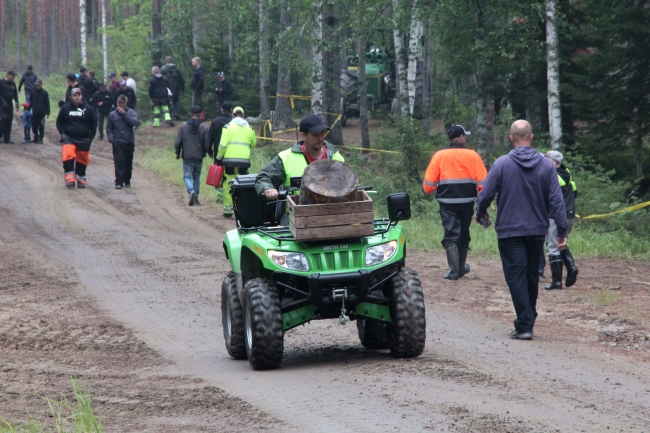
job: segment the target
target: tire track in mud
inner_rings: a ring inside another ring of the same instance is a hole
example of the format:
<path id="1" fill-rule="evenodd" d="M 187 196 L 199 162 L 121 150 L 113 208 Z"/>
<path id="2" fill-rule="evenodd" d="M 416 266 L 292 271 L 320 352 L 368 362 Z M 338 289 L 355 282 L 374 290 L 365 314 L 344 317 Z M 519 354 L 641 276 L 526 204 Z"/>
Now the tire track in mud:
<path id="1" fill-rule="evenodd" d="M 221 247 L 221 235 L 233 222 L 221 222 L 214 207 L 189 208 L 171 189 L 155 182 L 147 173 L 136 171 L 133 190 L 113 190 L 112 161 L 100 151 L 89 169 L 89 189 L 68 191 L 63 188 L 55 146 L 42 146 L 38 157 L 13 151 L 0 157 L 0 181 L 9 186 L 0 192 L 0 199 L 10 215 L 24 222 L 23 235 L 74 267 L 87 291 L 114 317 L 129 327 L 150 346 L 188 372 L 243 399 L 301 431 L 332 432 L 347 429 L 358 431 L 425 431 L 436 430 L 501 432 L 509 429 L 520 431 L 607 431 L 607 427 L 639 431 L 649 424 L 648 381 L 597 363 L 586 354 L 573 354 L 542 339 L 529 344 L 507 340 L 499 327 L 491 323 L 476 323 L 476 317 L 427 302 L 428 334 L 426 351 L 419 359 L 395 360 L 385 351 L 370 352 L 360 347 L 354 326 L 343 327 L 319 321 L 293 330 L 285 336 L 285 361 L 279 370 L 264 372 L 251 371 L 247 363 L 228 359 L 222 340 L 218 294 L 221 277 L 228 269 Z M 425 281 L 425 298 L 436 288 Z M 604 378 L 611 378 L 619 387 L 606 386 Z"/>

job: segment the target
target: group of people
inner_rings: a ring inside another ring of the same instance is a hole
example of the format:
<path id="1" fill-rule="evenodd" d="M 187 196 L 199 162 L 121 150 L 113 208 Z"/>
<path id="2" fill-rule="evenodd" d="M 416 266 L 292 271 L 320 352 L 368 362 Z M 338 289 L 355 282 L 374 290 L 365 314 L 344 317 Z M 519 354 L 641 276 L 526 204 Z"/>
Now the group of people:
<path id="1" fill-rule="evenodd" d="M 577 190 L 569 171 L 563 164 L 563 154 L 554 150 L 542 155 L 530 145 L 534 137 L 530 123 L 524 120 L 517 120 L 511 125 L 510 139 L 514 147 L 508 154 L 497 159 L 488 174 L 480 156 L 475 151 L 465 147 L 467 132 L 461 125 L 455 125 L 447 130 L 450 146 L 434 154 L 425 173 L 423 188 L 425 193 L 437 195 L 444 234 L 442 244 L 445 249 L 450 270 L 443 278 L 456 281 L 471 271 L 466 261 L 470 242 L 470 226 L 472 219 L 486 228 L 491 225 L 488 210 L 496 196 L 497 214 L 495 225 L 504 275 L 509 288 L 516 315 L 510 339 L 531 340 L 536 316 L 539 277 L 543 275 L 545 242 L 551 268 L 552 281 L 545 290 L 562 289 L 563 268 L 568 269 L 564 286 L 570 287 L 576 282 L 578 271 L 567 244 L 567 239 L 575 217 L 575 200 Z"/>
<path id="2" fill-rule="evenodd" d="M 50 102 L 48 92 L 42 88 L 42 83 L 34 73 L 31 64 L 16 88 L 15 79 L 17 74 L 13 71 L 8 71 L 5 76 L 0 82 L 0 137 L 4 143 L 13 144 L 11 137 L 13 114 L 13 104 L 17 112 L 22 106 L 23 112 L 22 118 L 24 130 L 24 138 L 21 143 L 33 142 L 43 144 L 45 119 L 50 116 Z M 18 95 L 24 85 L 26 102 L 20 104 Z M 30 131 L 34 131 L 32 140 Z"/>

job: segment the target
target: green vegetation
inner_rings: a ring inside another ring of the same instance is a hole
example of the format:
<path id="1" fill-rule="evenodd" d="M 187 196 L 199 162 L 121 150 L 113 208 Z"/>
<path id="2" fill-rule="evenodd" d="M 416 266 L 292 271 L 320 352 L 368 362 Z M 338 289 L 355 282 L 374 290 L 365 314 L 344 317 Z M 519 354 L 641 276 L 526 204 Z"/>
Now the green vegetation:
<path id="1" fill-rule="evenodd" d="M 597 306 L 608 306 L 613 304 L 622 300 L 622 296 L 620 293 L 609 290 L 596 290 L 592 295 L 592 302 Z"/>
<path id="2" fill-rule="evenodd" d="M 66 396 L 62 395 L 61 400 L 57 400 L 45 397 L 43 398 L 49 406 L 51 414 L 54 420 L 54 425 L 51 429 L 46 423 L 40 424 L 31 419 L 27 424 L 12 424 L 4 419 L 0 425 L 0 433 L 28 433 L 47 432 L 54 431 L 58 433 L 101 433 L 104 429 L 98 415 L 95 414 L 91 406 L 92 400 L 91 396 L 87 388 L 81 387 L 78 381 L 75 377 L 71 376 L 71 382 L 73 390 L 74 402 L 70 402 Z"/>

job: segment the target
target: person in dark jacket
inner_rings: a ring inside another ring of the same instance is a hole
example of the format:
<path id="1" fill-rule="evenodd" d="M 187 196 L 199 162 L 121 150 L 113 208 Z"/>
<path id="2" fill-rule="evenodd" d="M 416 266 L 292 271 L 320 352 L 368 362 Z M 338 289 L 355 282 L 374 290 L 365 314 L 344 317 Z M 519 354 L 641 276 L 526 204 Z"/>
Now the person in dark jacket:
<path id="1" fill-rule="evenodd" d="M 171 56 L 166 56 L 166 64 L 160 69 L 160 73 L 168 78 L 168 87 L 172 94 L 173 114 L 176 120 L 180 120 L 179 108 L 180 94 L 185 91 L 185 81 L 182 73 L 178 67 L 174 64 Z"/>
<path id="2" fill-rule="evenodd" d="M 190 85 L 193 91 L 193 99 L 192 104 L 193 106 L 198 105 L 202 107 L 202 96 L 204 89 L 204 80 L 205 76 L 204 69 L 201 63 L 201 59 L 198 57 L 192 58 L 192 66 L 195 68 Z"/>
<path id="3" fill-rule="evenodd" d="M 560 250 L 556 245 L 556 241 L 558 229 L 553 217 L 549 219 L 549 230 L 546 238 L 547 250 L 552 276 L 552 281 L 549 285 L 545 286 L 545 290 L 562 289 L 562 281 L 563 267 L 566 266 L 567 270 L 567 274 L 565 282 L 566 287 L 570 287 L 574 285 L 577 279 L 578 269 L 570 252 L 568 246 Z M 571 232 L 575 219 L 575 201 L 577 194 L 577 189 L 575 184 L 572 180 L 570 171 L 563 164 L 563 155 L 558 151 L 553 150 L 546 153 L 546 157 L 552 161 L 556 169 L 558 180 L 565 204 L 568 229 L 567 234 Z"/>
<path id="4" fill-rule="evenodd" d="M 91 70 L 90 70 L 86 73 L 88 74 L 89 82 L 90 82 L 92 87 L 91 91 L 91 95 L 94 95 L 99 89 L 100 84 L 95 77 L 95 72 Z"/>
<path id="5" fill-rule="evenodd" d="M 82 90 L 82 94 L 85 102 L 89 103 L 91 98 L 94 93 L 94 85 L 91 79 L 88 74 L 88 70 L 84 67 L 81 67 L 79 73 L 79 75 L 77 80 L 79 84 L 79 88 Z"/>
<path id="6" fill-rule="evenodd" d="M 217 73 L 219 81 L 216 86 L 215 91 L 217 95 L 217 113 L 221 113 L 221 106 L 227 101 L 232 101 L 233 91 L 232 86 L 225 76 L 224 72 Z"/>
<path id="7" fill-rule="evenodd" d="M 135 110 L 136 105 L 137 101 L 136 95 L 132 88 L 128 87 L 126 80 L 120 80 L 120 88 L 113 94 L 115 106 L 118 98 L 123 95 L 128 98 L 127 107 Z"/>
<path id="8" fill-rule="evenodd" d="M 208 150 L 209 143 L 208 130 L 199 119 L 203 113 L 203 107 L 196 105 L 192 107 L 190 119 L 182 124 L 178 131 L 175 143 L 175 147 L 176 159 L 183 158 L 183 168 L 184 180 L 189 196 L 189 206 L 194 206 L 194 204 L 200 204 L 198 200 L 200 187 L 200 178 L 202 166 L 202 161 Z"/>
<path id="9" fill-rule="evenodd" d="M 117 99 L 117 108 L 110 113 L 108 117 L 108 121 L 106 130 L 108 138 L 113 147 L 113 151 L 115 170 L 115 188 L 120 190 L 123 186 L 131 188 L 132 169 L 134 149 L 134 129 L 138 122 L 136 112 L 127 106 L 127 97 L 122 95 Z"/>
<path id="10" fill-rule="evenodd" d="M 16 75 L 15 71 L 8 71 L 4 79 L 0 80 L 0 135 L 3 139 L 4 143 L 13 144 L 11 140 L 10 141 L 13 117 L 12 104 L 13 99 L 15 102 L 15 108 L 17 112 L 20 106 L 19 102 L 18 93 L 14 80 Z"/>
<path id="11" fill-rule="evenodd" d="M 25 101 L 31 104 L 31 94 L 35 89 L 35 82 L 38 78 L 33 72 L 33 65 L 28 65 L 26 71 L 20 79 L 18 88 L 18 92 L 20 92 L 24 84 L 25 90 Z"/>
<path id="12" fill-rule="evenodd" d="M 149 82 L 148 91 L 153 109 L 153 127 L 159 127 L 161 114 L 164 115 L 164 122 L 170 126 L 175 126 L 171 119 L 169 108 L 168 83 L 167 77 L 161 74 L 158 66 L 154 66 L 152 69 L 152 77 Z"/>
<path id="13" fill-rule="evenodd" d="M 89 164 L 89 150 L 96 133 L 97 125 L 97 119 L 95 111 L 88 103 L 84 102 L 81 89 L 74 87 L 71 91 L 72 102 L 64 104 L 61 108 L 57 117 L 56 124 L 57 129 L 61 135 L 63 169 L 64 167 L 64 178 L 67 188 L 74 188 L 76 182 L 78 188 L 86 188 L 86 169 Z"/>
<path id="14" fill-rule="evenodd" d="M 50 117 L 50 101 L 48 92 L 42 88 L 42 80 L 36 80 L 35 85 L 35 90 L 31 93 L 33 118 L 32 121 L 32 129 L 34 136 L 33 141 L 34 143 L 43 144 L 45 119 Z"/>
<path id="15" fill-rule="evenodd" d="M 539 277 L 538 270 L 544 239 L 549 227 L 548 209 L 552 209 L 558 231 L 557 246 L 559 250 L 566 246 L 567 230 L 566 211 L 555 168 L 551 162 L 530 145 L 533 138 L 531 125 L 526 120 L 518 120 L 512 124 L 510 138 L 515 148 L 507 154 L 497 159 L 488 174 L 478 198 L 476 221 L 486 227 L 490 224 L 486 211 L 497 193 L 497 216 L 495 226 L 505 279 L 509 287 L 517 318 L 514 322 L 515 330 L 510 333 L 510 339 L 532 340 L 534 323 L 537 316 L 536 307 Z"/>
<path id="16" fill-rule="evenodd" d="M 115 72 L 111 72 L 110 74 L 109 72 L 109 78 L 110 82 L 109 91 L 114 95 L 116 91 L 120 88 L 120 81 L 117 77 L 116 73 Z"/>
<path id="17" fill-rule="evenodd" d="M 114 104 L 113 100 L 113 96 L 108 90 L 105 83 L 99 83 L 99 90 L 94 93 L 91 99 L 91 104 L 96 108 L 98 117 L 99 140 L 103 142 L 104 136 L 104 123 L 112 110 Z"/>
<path id="18" fill-rule="evenodd" d="M 84 90 L 82 84 L 77 80 L 77 75 L 73 73 L 68 73 L 66 77 L 68 83 L 68 87 L 66 91 L 64 100 L 59 100 L 58 106 L 61 107 L 66 103 L 72 102 L 71 96 L 71 92 L 73 88 L 78 88 L 83 91 L 81 96 L 85 98 Z M 88 98 L 84 100 L 88 103 Z"/>
<path id="19" fill-rule="evenodd" d="M 232 107 L 230 101 L 226 101 L 220 108 L 220 115 L 213 120 L 209 128 L 209 143 L 208 154 L 213 156 L 215 165 L 221 163 L 216 158 L 217 153 L 222 134 L 223 127 L 229 123 L 232 119 L 231 111 Z M 221 202 L 223 199 L 223 187 L 217 188 L 217 202 Z"/>

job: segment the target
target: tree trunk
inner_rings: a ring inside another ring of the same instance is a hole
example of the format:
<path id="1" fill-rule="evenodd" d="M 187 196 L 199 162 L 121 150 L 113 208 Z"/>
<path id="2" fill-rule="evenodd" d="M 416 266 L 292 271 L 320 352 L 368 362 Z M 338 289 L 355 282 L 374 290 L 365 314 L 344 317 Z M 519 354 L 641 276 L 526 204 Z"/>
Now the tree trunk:
<path id="1" fill-rule="evenodd" d="M 395 61 L 396 71 L 396 96 L 399 108 L 398 112 L 403 115 L 408 115 L 408 109 L 407 76 L 407 53 L 406 48 L 403 42 L 403 35 L 400 29 L 401 24 L 399 18 L 400 4 L 400 0 L 392 0 L 393 6 L 394 25 L 393 38 L 395 49 L 395 53 L 396 57 Z"/>
<path id="2" fill-rule="evenodd" d="M 22 13 L 21 15 L 22 2 L 17 2 L 15 6 L 15 11 L 16 33 L 16 50 L 17 54 L 16 65 L 18 71 L 20 72 L 23 70 L 22 59 Z"/>
<path id="3" fill-rule="evenodd" d="M 548 105 L 549 127 L 551 146 L 553 150 L 561 150 L 562 146 L 562 124 L 560 98 L 560 90 L 558 36 L 556 27 L 557 15 L 557 0 L 546 0 L 546 32 L 547 54 L 547 83 Z"/>
<path id="4" fill-rule="evenodd" d="M 312 49 L 312 65 L 311 104 L 311 112 L 317 114 L 323 114 L 323 56 L 322 52 L 323 36 L 323 4 L 322 0 L 316 0 L 313 5 L 315 9 L 314 38 Z"/>
<path id="5" fill-rule="evenodd" d="M 61 52 L 59 28 L 59 12 L 60 14 L 59 0 L 54 0 L 52 4 L 52 9 L 49 38 L 50 38 L 50 49 L 52 65 L 52 70 L 57 72 L 60 68 L 60 62 Z"/>
<path id="6" fill-rule="evenodd" d="M 206 8 L 205 0 L 194 0 L 192 4 L 194 8 L 193 13 L 192 23 L 193 37 L 193 47 L 195 54 L 200 49 L 200 45 L 201 41 L 205 39 L 205 32 L 203 18 L 203 14 Z"/>
<path id="7" fill-rule="evenodd" d="M 636 178 L 644 178 L 643 165 L 643 135 L 636 138 L 635 148 L 636 170 Z"/>
<path id="8" fill-rule="evenodd" d="M 431 75 L 431 60 L 432 56 L 431 25 L 431 18 L 427 18 L 425 30 L 424 62 L 423 75 L 423 89 L 422 98 L 423 102 L 422 107 L 423 125 L 424 137 L 428 139 L 430 130 L 430 107 Z"/>
<path id="9" fill-rule="evenodd" d="M 483 161 L 486 168 L 489 168 L 491 164 L 491 157 L 493 152 L 494 140 L 493 134 L 494 114 L 494 104 L 490 97 L 484 92 L 480 91 L 477 100 L 477 150 Z"/>
<path id="10" fill-rule="evenodd" d="M 343 37 L 341 33 L 340 24 L 339 8 L 336 2 L 329 2 L 326 7 L 324 22 L 324 40 L 329 41 L 324 50 L 324 68 L 323 72 L 324 76 L 324 106 L 325 112 L 324 116 L 326 124 L 330 125 L 331 129 L 326 136 L 326 140 L 339 146 L 344 145 L 341 122 L 338 113 L 342 114 L 341 109 L 341 101 L 343 96 L 341 92 L 340 80 L 341 66 L 342 62 L 340 45 Z"/>
<path id="11" fill-rule="evenodd" d="M 277 84 L 277 95 L 290 95 L 291 91 L 290 82 L 290 72 L 287 66 L 287 62 L 290 61 L 288 31 L 292 23 L 292 13 L 286 0 L 280 4 L 280 27 L 281 31 L 278 43 L 278 61 Z M 291 113 L 290 98 L 278 96 L 275 102 L 275 115 L 273 119 L 273 129 L 282 130 L 295 126 L 295 123 L 292 118 Z"/>
<path id="12" fill-rule="evenodd" d="M 108 66 L 107 43 L 107 39 L 106 28 L 107 24 L 106 19 L 106 0 L 101 0 L 101 11 L 102 33 L 102 42 L 103 64 L 104 82 L 108 82 Z"/>
<path id="13" fill-rule="evenodd" d="M 0 58 L 4 59 L 5 53 L 6 41 L 5 37 L 6 33 L 6 23 L 8 22 L 7 7 L 6 0 L 0 0 Z"/>
<path id="14" fill-rule="evenodd" d="M 411 28 L 409 45 L 408 66 L 408 93 L 409 103 L 408 108 L 410 116 L 413 116 L 416 98 L 417 88 L 416 89 L 417 70 L 417 66 L 420 38 L 422 31 L 422 23 L 419 17 L 417 0 L 414 0 L 411 21 Z"/>
<path id="15" fill-rule="evenodd" d="M 356 199 L 358 184 L 358 176 L 349 165 L 336 160 L 327 159 L 315 161 L 306 167 L 303 174 L 300 190 L 299 205 L 312 204 L 337 203 L 352 201 Z"/>
<path id="16" fill-rule="evenodd" d="M 228 13 L 227 21 L 228 29 L 228 53 L 230 65 L 234 64 L 234 42 L 233 19 L 233 13 Z M 232 0 L 228 0 L 228 6 L 229 10 L 232 10 Z"/>
<path id="17" fill-rule="evenodd" d="M 259 5 L 259 39 L 260 83 L 260 109 L 261 111 L 260 118 L 266 120 L 270 119 L 270 109 L 269 94 L 270 90 L 269 67 L 268 51 L 269 43 L 268 26 L 269 28 L 268 13 L 268 0 L 260 0 Z"/>
<path id="18" fill-rule="evenodd" d="M 363 36 L 359 36 L 357 43 L 357 53 L 359 60 L 358 64 L 359 94 L 359 122 L 361 133 L 362 148 L 370 148 L 370 141 L 368 127 L 368 107 L 367 84 L 366 72 L 365 43 L 365 39 Z"/>
<path id="19" fill-rule="evenodd" d="M 82 66 L 87 67 L 87 43 L 86 14 L 86 0 L 79 0 L 80 34 L 81 54 L 81 58 Z"/>
<path id="20" fill-rule="evenodd" d="M 35 21 L 34 12 L 34 0 L 27 0 L 26 5 L 26 18 L 28 42 L 28 64 L 34 65 L 34 48 L 33 44 L 34 40 L 33 35 L 35 33 L 34 28 L 34 19 Z"/>
<path id="21" fill-rule="evenodd" d="M 161 42 L 162 34 L 162 19 L 161 15 L 162 9 L 162 0 L 152 0 L 152 61 L 154 66 L 162 66 L 162 40 Z"/>

